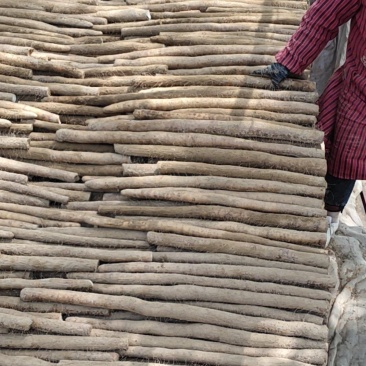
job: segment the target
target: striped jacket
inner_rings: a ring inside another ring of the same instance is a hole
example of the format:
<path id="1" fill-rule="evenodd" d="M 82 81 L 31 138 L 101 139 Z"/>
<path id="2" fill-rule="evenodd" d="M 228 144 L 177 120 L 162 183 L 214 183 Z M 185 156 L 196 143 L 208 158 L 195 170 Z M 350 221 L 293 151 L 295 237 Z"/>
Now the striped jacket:
<path id="1" fill-rule="evenodd" d="M 291 72 L 299 74 L 309 65 L 310 65 L 325 46 L 327 42 L 336 37 L 339 26 L 351 19 L 351 28 L 347 50 L 347 56 L 345 64 L 334 73 L 319 101 L 319 113 L 317 127 L 324 132 L 324 137 L 328 167 L 328 173 L 336 177 L 347 179 L 357 179 L 366 180 L 366 0 L 318 0 L 307 11 L 299 27 L 284 49 L 279 52 L 276 56 L 277 61 L 287 67 Z"/>

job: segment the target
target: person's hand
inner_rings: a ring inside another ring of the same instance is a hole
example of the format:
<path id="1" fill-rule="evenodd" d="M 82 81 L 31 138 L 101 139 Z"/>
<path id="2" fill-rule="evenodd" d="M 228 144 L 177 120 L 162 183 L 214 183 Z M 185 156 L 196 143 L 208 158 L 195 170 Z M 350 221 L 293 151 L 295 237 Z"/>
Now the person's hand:
<path id="1" fill-rule="evenodd" d="M 289 71 L 286 67 L 279 63 L 272 63 L 272 64 L 263 69 L 253 71 L 252 74 L 253 75 L 265 77 L 269 77 L 271 80 L 273 89 L 278 91 L 280 83 L 288 77 L 290 72 Z"/>

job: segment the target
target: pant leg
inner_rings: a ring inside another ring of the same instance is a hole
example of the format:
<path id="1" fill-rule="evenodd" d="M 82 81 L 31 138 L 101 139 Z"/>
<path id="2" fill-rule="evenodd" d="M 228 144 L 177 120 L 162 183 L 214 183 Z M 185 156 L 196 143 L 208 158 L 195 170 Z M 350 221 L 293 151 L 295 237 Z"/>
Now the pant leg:
<path id="1" fill-rule="evenodd" d="M 327 186 L 324 200 L 325 204 L 325 210 L 332 212 L 341 212 L 344 208 L 348 201 L 352 193 L 353 188 L 355 184 L 356 180 L 348 179 L 344 179 L 335 177 L 327 173 L 326 178 Z"/>

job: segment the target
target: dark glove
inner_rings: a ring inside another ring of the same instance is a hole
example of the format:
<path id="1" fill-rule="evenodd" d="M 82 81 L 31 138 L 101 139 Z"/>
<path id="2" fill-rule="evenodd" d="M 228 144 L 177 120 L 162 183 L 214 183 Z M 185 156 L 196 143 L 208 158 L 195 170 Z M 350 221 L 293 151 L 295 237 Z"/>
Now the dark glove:
<path id="1" fill-rule="evenodd" d="M 260 76 L 264 77 L 268 77 L 271 79 L 273 88 L 274 90 L 278 90 L 279 88 L 280 83 L 288 77 L 290 72 L 289 71 L 286 67 L 279 63 L 272 63 L 272 64 L 265 68 L 266 69 L 257 70 L 253 71 L 252 75 Z"/>

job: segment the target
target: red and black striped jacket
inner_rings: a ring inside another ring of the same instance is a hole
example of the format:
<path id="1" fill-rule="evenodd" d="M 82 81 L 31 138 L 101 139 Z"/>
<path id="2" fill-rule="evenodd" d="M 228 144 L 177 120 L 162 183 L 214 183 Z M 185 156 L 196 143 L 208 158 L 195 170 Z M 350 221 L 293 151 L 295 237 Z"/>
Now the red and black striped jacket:
<path id="1" fill-rule="evenodd" d="M 334 73 L 319 101 L 319 113 L 317 127 L 324 131 L 327 154 L 328 173 L 339 178 L 366 180 L 366 0 L 317 0 L 305 14 L 298 30 L 292 37 L 285 48 L 276 55 L 277 61 L 286 66 L 292 73 L 301 73 L 307 66 L 311 64 L 327 43 L 337 35 L 339 26 L 351 19 L 351 28 L 347 50 L 347 56 L 345 64 Z"/>

